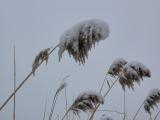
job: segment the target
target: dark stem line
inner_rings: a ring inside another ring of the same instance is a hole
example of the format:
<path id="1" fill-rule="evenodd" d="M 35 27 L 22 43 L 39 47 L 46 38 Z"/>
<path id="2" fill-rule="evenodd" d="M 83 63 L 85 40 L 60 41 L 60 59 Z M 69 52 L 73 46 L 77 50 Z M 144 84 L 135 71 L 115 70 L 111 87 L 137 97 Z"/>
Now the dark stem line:
<path id="1" fill-rule="evenodd" d="M 99 92 L 101 93 L 106 80 L 107 74 L 105 76 L 102 84 Z"/>
<path id="2" fill-rule="evenodd" d="M 156 120 L 157 119 L 159 114 L 160 114 L 160 110 L 156 115 L 153 120 Z"/>
<path id="3" fill-rule="evenodd" d="M 43 120 L 45 120 L 46 112 L 47 106 L 47 102 L 48 96 L 46 96 L 44 109 Z"/>
<path id="4" fill-rule="evenodd" d="M 55 94 L 52 104 L 50 113 L 49 118 L 49 120 L 53 119 L 52 118 L 53 113 L 56 103 L 58 95 L 59 94 Z"/>
<path id="5" fill-rule="evenodd" d="M 135 120 L 138 114 L 144 103 L 144 100 L 136 112 L 133 118 L 133 120 Z"/>
<path id="6" fill-rule="evenodd" d="M 67 91 L 65 86 L 65 96 L 66 108 L 66 112 L 68 108 L 68 106 L 67 95 Z M 66 115 L 67 119 L 68 120 L 68 115 L 67 116 Z"/>
<path id="7" fill-rule="evenodd" d="M 113 83 L 109 89 L 108 90 L 103 97 L 104 99 L 106 97 L 115 84 L 118 80 L 118 77 Z M 99 103 L 94 110 L 91 115 L 89 119 L 90 120 L 92 120 L 95 113 L 99 107 L 100 105 L 100 103 Z"/>
<path id="8" fill-rule="evenodd" d="M 15 50 L 15 45 L 14 48 L 14 91 L 15 94 L 16 85 L 16 63 Z M 16 118 L 16 107 L 15 109 L 16 105 L 16 96 L 14 93 L 14 98 L 13 109 L 13 120 L 17 119 Z"/>
<path id="9" fill-rule="evenodd" d="M 10 100 L 17 92 L 24 84 L 32 75 L 34 73 L 31 71 L 26 77 L 19 85 L 15 90 L 12 94 L 11 92 L 11 94 L 0 107 L 0 112 L 4 107 Z M 49 56 L 59 45 L 59 44 L 55 46 L 49 53 Z M 39 66 L 43 63 L 45 59 L 43 59 L 39 64 L 37 67 L 37 70 Z"/>
<path id="10" fill-rule="evenodd" d="M 123 108 L 124 106 L 124 116 L 123 120 L 127 119 L 126 118 L 126 108 L 125 110 L 126 106 L 125 95 L 125 90 L 123 91 L 124 93 L 123 97 L 124 101 L 123 106 L 124 104 Z"/>

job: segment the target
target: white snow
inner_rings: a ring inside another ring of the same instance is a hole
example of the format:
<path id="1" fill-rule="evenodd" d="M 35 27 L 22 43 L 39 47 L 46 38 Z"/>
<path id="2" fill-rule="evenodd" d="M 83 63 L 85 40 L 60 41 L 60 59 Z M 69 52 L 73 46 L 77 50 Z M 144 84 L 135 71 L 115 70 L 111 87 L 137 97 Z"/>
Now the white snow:
<path id="1" fill-rule="evenodd" d="M 143 76 L 147 76 L 150 77 L 151 75 L 151 73 L 148 67 L 143 64 L 139 62 L 134 62 L 136 61 L 128 63 L 128 67 L 129 66 L 137 71 L 137 73 L 140 73 L 140 69 L 141 71 Z"/>
<path id="2" fill-rule="evenodd" d="M 110 66 L 110 69 L 109 67 L 108 73 L 113 75 L 117 75 L 117 71 L 118 73 L 122 67 L 126 64 L 127 64 L 127 61 L 122 58 L 118 58 L 114 60 Z"/>
<path id="3" fill-rule="evenodd" d="M 94 41 L 98 42 L 98 41 L 106 39 L 109 35 L 110 31 L 109 32 L 109 27 L 107 23 L 101 20 L 95 19 L 90 19 L 92 20 L 88 20 L 80 22 L 64 32 L 61 37 L 60 40 L 59 46 L 59 50 L 58 55 L 59 53 L 59 59 L 63 58 L 62 57 L 63 52 L 66 50 L 68 45 L 72 45 L 72 49 L 77 53 L 79 53 L 79 41 L 80 33 L 83 32 L 83 36 L 81 37 L 85 38 L 86 42 L 85 40 L 86 44 L 88 41 L 90 44 L 94 44 L 96 42 Z M 94 35 L 96 39 L 96 40 L 93 40 L 92 36 Z"/>
<path id="4" fill-rule="evenodd" d="M 159 93 L 160 95 L 160 89 L 156 88 L 155 88 L 151 90 L 148 95 L 147 98 L 150 98 L 150 96 L 157 95 Z"/>
<path id="5" fill-rule="evenodd" d="M 98 98 L 99 102 L 103 104 L 104 102 L 103 96 L 99 93 L 94 91 L 87 91 L 80 93 L 78 97 L 76 98 L 78 99 L 82 99 L 80 98 L 86 99 L 90 97 L 91 96 L 96 96 Z"/>

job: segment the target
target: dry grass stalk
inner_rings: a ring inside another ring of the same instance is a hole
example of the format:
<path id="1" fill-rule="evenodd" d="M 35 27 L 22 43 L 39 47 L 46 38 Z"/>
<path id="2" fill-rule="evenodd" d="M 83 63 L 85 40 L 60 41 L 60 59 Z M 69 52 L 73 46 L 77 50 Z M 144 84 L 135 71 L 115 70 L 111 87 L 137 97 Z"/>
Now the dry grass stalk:
<path id="1" fill-rule="evenodd" d="M 157 114 L 155 116 L 153 120 L 156 120 L 157 119 L 159 114 L 160 114 L 160 109 Z"/>
<path id="2" fill-rule="evenodd" d="M 143 106 L 145 101 L 143 101 L 136 112 L 133 118 L 133 120 L 135 120 L 142 107 Z"/>
<path id="3" fill-rule="evenodd" d="M 53 113 L 56 103 L 59 93 L 68 85 L 64 82 L 64 84 L 63 82 L 57 90 L 54 96 L 51 108 L 50 115 L 49 116 L 49 120 L 53 119 L 52 118 Z M 68 76 L 63 79 L 63 80 L 67 78 Z"/>
<path id="4" fill-rule="evenodd" d="M 129 62 L 131 63 L 127 63 L 124 67 L 123 70 L 120 74 L 119 77 L 119 81 L 123 89 L 125 90 L 125 86 L 128 86 L 126 87 L 134 89 L 134 82 L 137 82 L 139 85 L 142 79 L 143 81 L 143 77 L 151 77 L 151 73 L 150 71 L 146 66 L 139 62 Z"/>
<path id="5" fill-rule="evenodd" d="M 99 40 L 103 40 L 107 38 L 109 34 L 109 29 L 108 24 L 103 21 L 99 20 L 86 20 L 88 21 L 83 21 L 75 25 L 64 33 L 61 38 L 60 40 L 59 53 L 59 61 L 62 57 L 62 55 L 65 50 L 67 50 L 70 56 L 71 56 L 76 60 L 74 61 L 81 63 L 79 64 L 83 64 L 85 63 L 85 59 L 88 58 L 88 52 L 91 50 L 92 46 L 95 46 L 95 43 L 101 41 Z"/>
<path id="6" fill-rule="evenodd" d="M 10 95 L 3 103 L 0 107 L 0 112 L 5 106 L 17 92 L 24 84 L 24 82 L 25 84 L 28 79 L 29 81 L 29 79 L 33 74 L 32 70 L 25 78 L 18 86 L 15 90 L 15 91 L 10 94 Z M 57 45 L 53 48 L 52 49 L 49 53 L 48 57 L 58 46 L 59 48 L 59 44 Z M 44 60 L 42 61 L 41 61 L 37 67 L 37 68 L 42 64 Z"/>
<path id="7" fill-rule="evenodd" d="M 46 115 L 47 103 L 48 96 L 46 96 L 44 107 L 43 120 L 45 120 Z"/>
<path id="8" fill-rule="evenodd" d="M 33 75 L 35 75 L 35 71 L 38 67 L 41 61 L 46 61 L 46 65 L 47 64 L 49 55 L 49 52 L 50 48 L 47 48 L 43 50 L 39 52 L 40 53 L 36 56 L 34 61 L 32 65 L 32 69 Z"/>
<path id="9" fill-rule="evenodd" d="M 15 53 L 16 55 L 15 50 L 15 45 L 14 48 L 14 91 L 15 94 L 16 87 L 16 58 Z M 14 98 L 13 107 L 13 120 L 17 119 L 16 118 L 16 96 L 14 93 Z"/>
<path id="10" fill-rule="evenodd" d="M 158 106 L 157 107 L 159 106 L 157 105 L 160 101 L 160 89 L 155 89 L 151 90 L 149 94 L 144 103 L 144 107 L 145 111 L 149 114 L 151 114 L 151 109 L 155 110 L 154 109 L 154 106 Z"/>
<path id="11" fill-rule="evenodd" d="M 115 84 L 119 79 L 117 78 L 112 84 L 110 87 L 103 96 L 104 99 L 109 93 Z M 89 119 L 90 120 L 92 120 L 96 111 L 97 111 L 100 105 L 100 102 L 95 108 L 91 114 L 91 115 Z"/>

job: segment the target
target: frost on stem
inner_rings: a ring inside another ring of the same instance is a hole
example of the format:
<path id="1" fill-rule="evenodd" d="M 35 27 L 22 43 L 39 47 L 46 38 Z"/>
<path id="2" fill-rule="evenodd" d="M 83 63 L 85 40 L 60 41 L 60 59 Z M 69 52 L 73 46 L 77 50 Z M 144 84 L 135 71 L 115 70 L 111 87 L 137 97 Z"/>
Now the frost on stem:
<path id="1" fill-rule="evenodd" d="M 50 48 L 47 48 L 43 50 L 39 52 L 40 53 L 36 56 L 34 61 L 32 65 L 32 69 L 33 75 L 35 75 L 35 71 L 39 65 L 41 61 L 42 62 L 44 60 L 45 60 L 47 65 L 49 53 Z"/>
<path id="2" fill-rule="evenodd" d="M 134 89 L 134 82 L 136 82 L 140 84 L 141 80 L 143 80 L 143 77 L 151 77 L 151 73 L 149 69 L 149 68 L 146 67 L 146 66 L 139 62 L 129 62 L 131 63 L 128 63 L 124 66 L 123 70 L 119 76 L 119 81 L 122 86 L 123 89 L 125 89 L 125 86 L 129 86 L 127 87 L 130 88 Z"/>
<path id="3" fill-rule="evenodd" d="M 111 76 L 116 76 L 121 72 L 124 65 L 127 64 L 127 61 L 122 58 L 118 58 L 114 60 L 110 66 L 109 71 L 108 69 L 108 74 L 113 75 Z"/>
<path id="4" fill-rule="evenodd" d="M 113 120 L 113 118 L 109 117 L 107 117 L 104 113 L 100 119 L 101 120 Z"/>
<path id="5" fill-rule="evenodd" d="M 91 50 L 92 46 L 95 46 L 95 43 L 101 41 L 99 40 L 104 40 L 109 36 L 110 30 L 109 32 L 109 27 L 107 23 L 101 20 L 93 19 L 89 20 L 83 21 L 75 25 L 66 31 L 64 33 L 61 37 L 60 39 L 59 50 L 58 55 L 59 53 L 59 60 L 61 60 L 63 52 L 66 50 L 68 51 L 69 55 L 73 57 L 76 60 L 74 61 L 81 63 L 79 64 L 83 64 L 85 63 L 85 59 L 86 57 L 87 59 L 89 50 Z"/>
<path id="6" fill-rule="evenodd" d="M 94 110 L 96 106 L 100 103 L 103 104 L 104 102 L 104 100 L 101 94 L 96 92 L 88 91 L 90 92 L 85 92 L 80 94 L 76 99 L 72 105 L 70 110 L 72 110 L 74 114 L 78 115 L 79 117 L 79 113 L 82 111 L 84 112 L 88 112 L 88 113 Z"/>
<path id="7" fill-rule="evenodd" d="M 160 101 L 160 89 L 154 89 L 152 90 L 151 90 L 144 103 L 144 108 L 147 113 L 151 114 L 151 111 L 149 110 L 153 109 L 154 111 L 154 106 L 158 106 L 157 107 L 159 106 L 157 105 Z"/>

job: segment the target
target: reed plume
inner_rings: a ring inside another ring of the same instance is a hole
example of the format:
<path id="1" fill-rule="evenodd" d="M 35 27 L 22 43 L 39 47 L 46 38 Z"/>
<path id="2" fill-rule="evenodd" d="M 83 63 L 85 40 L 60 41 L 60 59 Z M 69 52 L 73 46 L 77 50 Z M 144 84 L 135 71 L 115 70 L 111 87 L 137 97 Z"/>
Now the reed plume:
<path id="1" fill-rule="evenodd" d="M 66 31 L 62 36 L 60 40 L 59 53 L 59 60 L 61 60 L 63 52 L 66 50 L 68 51 L 69 55 L 73 57 L 76 60 L 74 61 L 81 63 L 79 64 L 83 64 L 85 63 L 85 59 L 88 58 L 88 53 L 90 49 L 91 51 L 92 46 L 95 46 L 95 43 L 105 39 L 108 37 L 110 30 L 109 32 L 109 27 L 107 23 L 103 21 L 95 19 L 93 19 L 89 20 L 83 21 L 75 25 L 71 28 Z"/>
<path id="2" fill-rule="evenodd" d="M 47 48 L 43 50 L 39 52 L 40 53 L 36 56 L 32 65 L 32 69 L 33 75 L 35 75 L 35 71 L 38 67 L 40 63 L 40 62 L 45 60 L 47 65 L 49 54 L 49 52 L 50 48 Z"/>
<path id="3" fill-rule="evenodd" d="M 103 104 L 104 102 L 103 98 L 99 93 L 93 92 L 85 92 L 81 94 L 80 94 L 76 99 L 73 104 L 72 103 L 71 109 L 73 112 L 74 113 L 78 115 L 80 111 L 87 112 L 89 112 L 93 110 L 97 105 L 99 103 Z"/>
<path id="4" fill-rule="evenodd" d="M 134 82 L 138 83 L 139 85 L 142 79 L 143 80 L 144 77 L 151 77 L 151 73 L 148 67 L 147 67 L 141 63 L 139 62 L 131 62 L 129 63 L 128 63 L 124 66 L 122 71 L 119 76 L 119 81 L 123 89 L 125 90 L 125 86 L 128 86 L 126 87 L 134 89 Z"/>
<path id="5" fill-rule="evenodd" d="M 114 60 L 110 66 L 109 69 L 107 73 L 111 75 L 111 76 L 115 76 L 119 75 L 119 74 L 122 70 L 124 65 L 127 64 L 127 61 L 122 58 L 118 58 Z"/>
<path id="6" fill-rule="evenodd" d="M 160 101 L 160 89 L 155 89 L 151 90 L 149 94 L 145 100 L 144 104 L 144 108 L 147 113 L 151 114 L 151 109 L 155 110 L 154 109 L 154 106 L 158 106 L 157 107 L 159 106 L 157 105 Z"/>
<path id="7" fill-rule="evenodd" d="M 84 92 L 79 95 L 75 100 L 71 106 L 67 111 L 63 117 L 62 120 L 64 120 L 65 116 L 71 111 L 74 113 L 72 114 L 78 115 L 76 116 L 80 117 L 79 114 L 81 111 L 85 112 L 90 113 L 95 109 L 98 104 L 104 104 L 104 100 L 101 94 L 93 91 L 87 91 L 89 92 Z"/>

